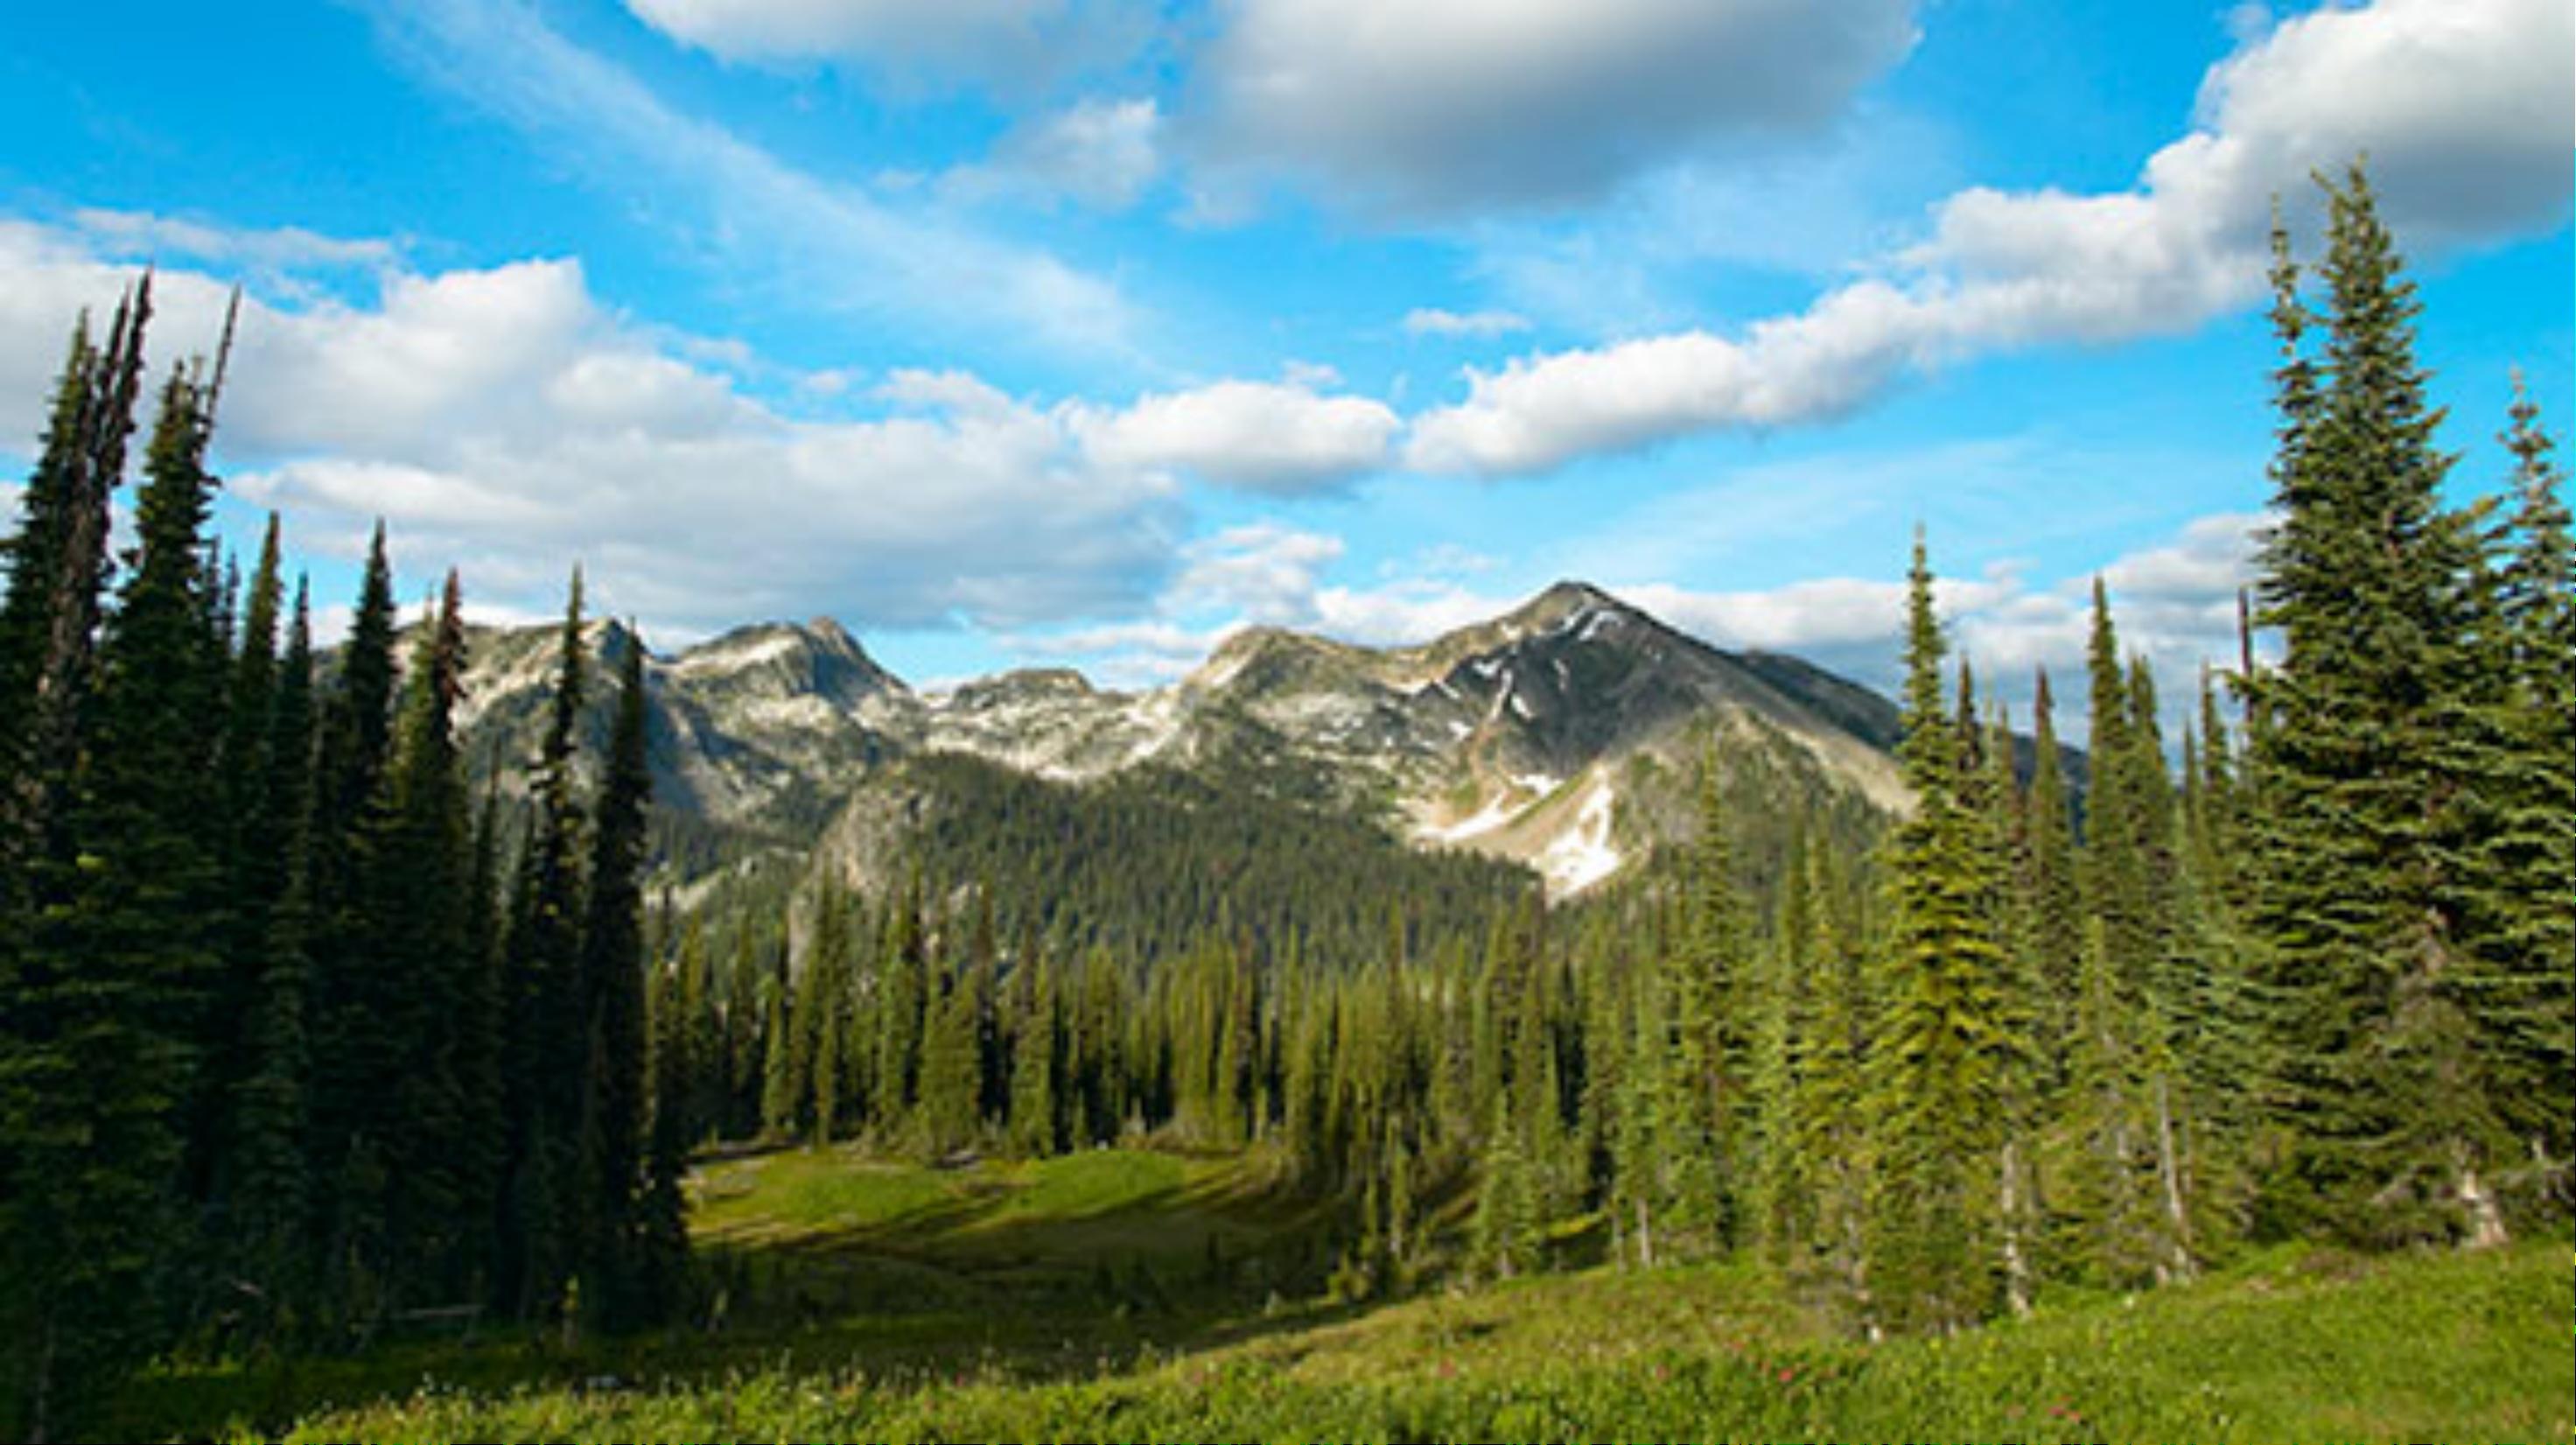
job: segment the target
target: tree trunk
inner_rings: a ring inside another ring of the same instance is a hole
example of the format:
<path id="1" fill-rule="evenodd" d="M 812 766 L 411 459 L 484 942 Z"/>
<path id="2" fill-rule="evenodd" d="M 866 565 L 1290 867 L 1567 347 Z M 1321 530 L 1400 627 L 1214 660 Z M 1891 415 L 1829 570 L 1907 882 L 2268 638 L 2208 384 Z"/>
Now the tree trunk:
<path id="1" fill-rule="evenodd" d="M 2159 1073 L 2154 1084 L 2158 1134 L 2158 1163 L 2168 1227 L 2164 1260 L 2158 1264 L 2159 1278 L 2191 1279 L 2196 1273 L 2177 1139 L 2172 1113 L 2169 1076 Z"/>
<path id="2" fill-rule="evenodd" d="M 2478 1250 L 2500 1247 L 2510 1242 L 2510 1234 L 2495 1196 L 2469 1159 L 2466 1147 L 2454 1147 L 2457 1170 L 2455 1196 L 2468 1218 L 2469 1232 L 2463 1243 L 2464 1248 Z"/>
<path id="3" fill-rule="evenodd" d="M 2023 1236 L 2024 1203 L 2022 1198 L 2019 1141 L 2008 1141 L 2002 1151 L 1999 1182 L 2003 1271 L 2008 1305 L 2015 1317 L 2027 1317 L 2031 1312 L 2030 1274 Z"/>

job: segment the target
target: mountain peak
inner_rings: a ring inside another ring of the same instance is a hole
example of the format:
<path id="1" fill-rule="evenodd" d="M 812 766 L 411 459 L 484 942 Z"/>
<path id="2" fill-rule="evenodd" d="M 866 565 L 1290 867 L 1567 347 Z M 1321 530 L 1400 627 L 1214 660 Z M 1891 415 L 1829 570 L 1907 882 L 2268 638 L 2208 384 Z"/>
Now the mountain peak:
<path id="1" fill-rule="evenodd" d="M 1526 636 L 1579 626 L 1594 617 L 1643 618 L 1647 615 L 1593 584 L 1576 580 L 1560 580 L 1499 621 L 1507 630 Z"/>

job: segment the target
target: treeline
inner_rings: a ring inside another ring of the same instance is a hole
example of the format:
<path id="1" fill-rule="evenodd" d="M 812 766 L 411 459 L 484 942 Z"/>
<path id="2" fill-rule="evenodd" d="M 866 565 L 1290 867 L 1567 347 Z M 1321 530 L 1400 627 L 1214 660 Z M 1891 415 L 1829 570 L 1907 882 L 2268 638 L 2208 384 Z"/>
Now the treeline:
<path id="1" fill-rule="evenodd" d="M 10 1339 L 0 1422 L 12 1438 L 49 1439 L 93 1428 L 102 1397 L 139 1362 L 171 1351 L 344 1345 L 423 1312 L 633 1326 L 670 1308 L 685 1260 L 675 1159 L 650 1151 L 639 895 L 648 789 L 634 653 L 597 797 L 575 793 L 570 719 L 585 685 L 576 589 L 533 825 L 524 838 L 498 838 L 460 769 L 454 723 L 466 661 L 458 586 L 451 573 L 405 669 L 395 665 L 395 600 L 379 529 L 340 668 L 318 685 L 305 585 L 288 597 L 275 519 L 246 581 L 208 530 L 218 481 L 207 468 L 223 361 L 170 369 L 131 500 L 132 546 L 112 558 L 109 522 L 143 385 L 149 277 L 121 303 L 103 341 L 76 329 L 7 557 L 0 631 L 0 1182 L 0 1332 Z"/>
<path id="2" fill-rule="evenodd" d="M 1418 852 L 1342 806 L 1309 802 L 1306 788 L 1281 797 L 1246 759 L 1214 777 L 1166 767 L 1145 768 L 1072 789 L 963 754 L 932 754 L 905 766 L 930 800 L 923 817 L 903 837 L 902 856 L 930 878 L 970 882 L 994 900 L 1001 928 L 1033 928 L 1060 950 L 1098 945 L 1131 959 L 1185 954 L 1210 925 L 1265 943 L 1294 938 L 1302 955 L 1323 959 L 1361 956 L 1383 943 L 1387 917 L 1400 908 L 1415 936 L 1427 941 L 1480 930 L 1487 916 L 1533 887 L 1527 871 L 1477 854 Z M 1304 765 L 1276 759 L 1265 765 L 1274 773 Z"/>
<path id="3" fill-rule="evenodd" d="M 1397 900 L 1373 936 L 1345 925 L 1318 949 L 1294 929 L 1182 907 L 1151 928 L 1071 942 L 1043 916 L 999 922 L 1066 821 L 1031 803 L 1025 838 L 1004 825 L 931 849 L 952 871 L 876 907 L 830 892 L 800 902 L 794 929 L 682 929 L 660 987 L 702 1087 L 685 1118 L 691 1137 L 847 1140 L 938 1156 L 973 1147 L 1046 1153 L 1118 1138 L 1274 1150 L 1301 1186 L 1342 1202 L 1350 1228 L 1340 1287 L 1363 1294 L 1450 1267 L 1492 1278 L 1540 1266 L 1574 1240 L 1638 1263 L 1748 1250 L 1865 1330 L 1955 1330 L 2067 1286 L 2129 1288 L 2188 1278 L 2256 1241 L 2318 1236 L 2366 1246 L 2493 1242 L 2568 1213 L 2576 1072 L 2569 960 L 2576 955 L 2576 595 L 2559 472 L 2528 400 L 2511 413 L 2512 484 L 2501 497 L 2451 509 L 2412 333 L 2417 303 L 2362 175 L 2328 191 L 2330 228 L 2314 291 L 2279 243 L 2276 505 L 2240 670 L 2200 677 L 2193 719 L 2171 747 L 2152 669 L 2122 649 L 2108 596 L 2097 585 L 2086 673 L 2088 794 L 2076 806 L 2044 674 L 2029 748 L 1949 658 L 1920 547 L 1911 576 L 1901 757 L 1916 807 L 1872 844 L 1830 806 L 1782 816 L 1711 760 L 1696 780 L 1699 845 L 1644 887 L 1568 912 L 1506 895 L 1428 934 Z M 1074 851 L 1108 874 L 1194 893 L 1188 865 Z M 2255 627 L 2279 641 L 2277 663 L 2254 662 Z"/>

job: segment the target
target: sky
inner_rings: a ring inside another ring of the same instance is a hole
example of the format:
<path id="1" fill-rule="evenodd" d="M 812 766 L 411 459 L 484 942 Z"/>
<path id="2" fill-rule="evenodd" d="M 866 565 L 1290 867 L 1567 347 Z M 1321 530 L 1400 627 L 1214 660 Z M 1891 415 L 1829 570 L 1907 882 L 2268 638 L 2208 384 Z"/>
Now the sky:
<path id="1" fill-rule="evenodd" d="M 1182 675 L 1233 627 L 1283 624 L 1373 644 L 1415 641 L 1503 610 L 1561 577 L 1592 581 L 1719 645 L 1790 651 L 1889 687 L 1909 540 L 1925 530 L 1953 632 L 1997 696 L 2026 700 L 2033 668 L 2078 666 L 2090 582 L 2105 578 L 2124 634 L 2180 692 L 2202 658 L 2233 656 L 2234 603 L 2269 492 L 2267 233 L 2277 206 L 2303 256 L 2319 248 L 2318 174 L 2363 157 L 2425 302 L 2420 335 L 2462 497 L 2501 484 L 2500 431 L 2518 372 L 2559 436 L 2576 410 L 2571 176 L 2576 176 L 2576 7 L 2563 0 L 2396 0 L 2316 6 L 2075 0 L 257 0 L 234 5 L 118 0 L 0 10 L 0 472 L 22 479 L 73 321 L 156 267 L 155 363 L 212 349 L 229 288 L 246 297 L 217 442 L 221 528 L 243 550 L 274 511 L 330 626 L 379 517 L 409 598 L 458 567 L 472 608 L 497 621 L 553 616 L 577 563 L 596 609 L 634 618 L 666 650 L 758 620 L 834 615 L 916 686 L 1025 665 L 1077 665 L 1107 686 L 1148 687 Z"/>

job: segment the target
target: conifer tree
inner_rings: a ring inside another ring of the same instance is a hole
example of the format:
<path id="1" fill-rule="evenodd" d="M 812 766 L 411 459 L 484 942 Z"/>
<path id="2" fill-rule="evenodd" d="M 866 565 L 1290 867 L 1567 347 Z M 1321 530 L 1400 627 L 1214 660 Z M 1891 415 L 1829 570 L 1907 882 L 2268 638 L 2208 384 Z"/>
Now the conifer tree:
<path id="1" fill-rule="evenodd" d="M 267 966 L 266 949 L 272 913 L 284 893 L 290 861 L 284 841 L 289 820 L 277 815 L 271 752 L 280 742 L 272 722 L 279 684 L 278 632 L 284 600 L 277 518 L 272 513 L 235 633 L 215 761 L 224 830 L 216 839 L 227 917 L 200 1037 L 204 1054 L 189 1123 L 189 1186 L 191 1198 L 220 1212 L 216 1175 L 235 1092 L 254 1064 L 244 1044 L 250 1010 Z"/>
<path id="2" fill-rule="evenodd" d="M 684 1181 L 691 1149 L 702 1122 L 703 1075 L 720 1061 L 701 1052 L 704 1035 L 696 1025 L 705 1001 L 689 981 L 693 972 L 703 977 L 706 945 L 696 919 L 691 920 L 680 965 L 656 973 L 666 986 L 656 992 L 651 1016 L 650 1109 L 643 1183 L 637 1203 L 634 1288 L 642 1320 L 668 1320 L 680 1306 L 688 1249 Z"/>
<path id="3" fill-rule="evenodd" d="M 2053 697 L 2047 672 L 2041 668 L 2034 683 L 2034 761 L 2025 814 L 2027 846 L 2018 936 L 2012 941 L 2038 991 L 2034 1004 L 2033 1039 L 2047 1088 L 2062 1082 L 2065 1045 L 2072 1039 L 2083 930 L 2072 807 L 2055 728 Z"/>
<path id="4" fill-rule="evenodd" d="M 467 662 L 459 582 L 450 572 L 439 606 L 419 636 L 383 784 L 359 832 L 357 962 L 368 970 L 368 990 L 359 1003 L 379 1035 L 365 1095 L 373 1104 L 353 1147 L 369 1148 L 384 1166 L 382 1204 L 359 1196 L 357 1207 L 382 1209 L 389 1286 L 402 1293 L 452 1301 L 475 1279 L 485 1256 L 489 1203 L 473 1166 L 489 1122 L 477 1117 L 465 1083 L 475 1067 L 464 1026 L 477 983 L 472 941 L 470 809 L 452 725 Z"/>
<path id="5" fill-rule="evenodd" d="M 2564 1210 L 2568 1162 L 2576 1150 L 2576 1006 L 2565 961 L 2576 954 L 2576 827 L 2567 802 L 2576 795 L 2576 548 L 2552 442 L 2519 378 L 2504 443 L 2514 462 L 2511 511 L 2496 546 L 2503 559 L 2493 575 L 2494 615 L 2477 664 L 2498 682 L 2473 730 L 2481 823 L 2465 864 L 2476 966 L 2471 997 L 2486 1020 L 2502 1109 L 2540 1175 L 2543 1197 L 2553 1187 Z"/>
<path id="6" fill-rule="evenodd" d="M 1473 1222 L 1473 1258 L 1476 1271 L 1487 1278 L 1508 1279 L 1528 1271 L 1536 1264 L 1541 1233 L 1540 1202 L 1518 1112 L 1508 1086 L 1495 1100 L 1481 1161 L 1478 1199 Z"/>
<path id="7" fill-rule="evenodd" d="M 314 802 L 313 901 L 328 963 L 335 966 L 343 950 L 341 935 L 352 889 L 353 845 L 370 799 L 375 795 L 389 755 L 395 690 L 395 607 L 384 527 L 379 521 L 371 539 L 347 641 L 343 644 L 337 684 L 323 708 Z M 332 999 L 332 976 L 326 971 L 326 999 Z"/>
<path id="8" fill-rule="evenodd" d="M 2275 1189 L 2283 1209 L 2307 1212 L 2358 1238 L 2385 1240 L 2446 1236 L 2483 1243 L 2504 1235 L 2492 1179 L 2516 1145 L 2487 1066 L 2484 1010 L 2462 989 L 2478 972 L 2465 956 L 2466 886 L 2458 861 L 2479 792 L 2455 743 L 2478 679 L 2470 635 L 2476 546 L 2464 519 L 2441 508 L 2437 493 L 2452 460 L 2433 446 L 2439 419 L 2413 348 L 2419 303 L 2360 169 L 2328 190 L 2323 355 L 2309 368 L 2285 370 L 2279 393 L 2283 439 L 2274 474 L 2279 522 L 2263 542 L 2260 619 L 2282 633 L 2283 660 L 2254 683 L 2264 801 L 2252 925 L 2262 935 L 2281 1077 L 2271 1091 L 2275 1130 L 2297 1146 Z M 2301 345 L 2306 316 L 2281 267 L 2283 348 Z"/>
<path id="9" fill-rule="evenodd" d="M 1056 1104 L 1057 1002 L 1052 970 L 1044 955 L 1023 951 L 1015 969 L 1015 991 L 1022 997 L 1013 1044 L 1008 1133 L 1013 1148 L 1026 1157 L 1043 1158 L 1057 1151 Z"/>
<path id="10" fill-rule="evenodd" d="M 7 545 L 9 580 L 0 608 L 0 763 L 11 783 L 0 807 L 0 876 L 16 880 L 23 868 L 60 859 L 94 663 L 108 574 L 110 496 L 121 482 L 141 384 L 143 338 L 152 311 L 148 273 L 118 306 L 103 348 L 90 343 L 85 320 L 74 332 L 35 468 L 21 494 L 22 523 Z"/>
<path id="11" fill-rule="evenodd" d="M 1893 932 L 1883 1045 L 1873 1051 L 1875 1136 L 1870 1280 L 1881 1307 L 1892 1323 L 1942 1330 L 1958 1329 L 1982 1317 L 1992 1302 L 1993 1181 L 1998 1177 L 2000 1060 L 2008 1049 L 2000 996 L 2000 952 L 1988 903 L 1991 889 L 1973 818 L 1963 807 L 1958 733 L 1943 704 L 1941 663 L 1946 647 L 1934 610 L 1931 575 L 1919 536 L 1910 573 L 1904 737 L 1899 753 L 1915 797 L 1914 814 L 1898 828 L 1890 861 Z"/>
<path id="12" fill-rule="evenodd" d="M 1747 926 L 1737 884 L 1717 761 L 1713 748 L 1702 762 L 1698 801 L 1698 833 L 1683 899 L 1684 914 L 1667 999 L 1674 1010 L 1679 1034 L 1679 1065 L 1692 1115 L 1681 1133 L 1666 1136 L 1667 1147 L 1693 1147 L 1708 1150 L 1710 1161 L 1697 1169 L 1711 1195 L 1684 1203 L 1689 1228 L 1722 1249 L 1734 1243 L 1749 1169 L 1751 1041 Z"/>
<path id="13" fill-rule="evenodd" d="M 570 589 L 547 722 L 531 783 L 534 810 L 520 864 L 509 942 L 505 994 L 509 1020 L 504 1088 L 511 1128 L 496 1284 L 505 1306 L 538 1320 L 554 1317 L 577 1264 L 576 1252 L 586 1233 L 577 1176 L 581 1158 L 581 1104 L 586 1094 L 590 1035 L 582 975 L 583 867 L 588 824 L 577 790 L 576 760 L 586 667 L 581 578 L 576 571 Z"/>
<path id="14" fill-rule="evenodd" d="M 782 978 L 763 990 L 762 1009 L 763 1065 L 760 1094 L 760 1138 L 781 1142 L 795 1135 L 801 1092 L 796 1066 L 795 1030 L 787 999 L 788 989 Z"/>
<path id="15" fill-rule="evenodd" d="M 915 870 L 890 925 L 884 957 L 881 962 L 873 1044 L 873 1085 L 870 1092 L 879 1122 L 891 1127 L 904 1118 L 916 1099 L 927 1009 L 932 1001 L 931 971 L 924 925 L 923 882 Z"/>
<path id="16" fill-rule="evenodd" d="M 648 709 L 641 638 L 629 628 L 611 636 L 619 648 L 615 714 L 595 816 L 578 974 L 591 1051 L 582 1105 L 581 1176 L 589 1196 L 582 1206 L 581 1298 L 607 1329 L 625 1330 L 647 1321 L 649 1302 L 638 1295 L 639 1279 L 665 1271 L 646 1267 L 647 1230 L 641 1216 L 648 1102 L 642 878 L 647 858 L 647 816 L 653 789 L 648 754 Z M 654 1244 L 667 1249 L 671 1234 L 666 1220 Z"/>
<path id="17" fill-rule="evenodd" d="M 267 916 L 244 1024 L 245 1073 L 233 1091 L 217 1187 L 227 1223 L 227 1268 L 257 1291 L 250 1331 L 255 1337 L 282 1327 L 304 1302 L 306 1237 L 312 1193 L 305 1150 L 309 1125 L 311 941 L 312 936 L 307 835 L 312 790 L 313 670 L 307 593 L 299 582 L 278 673 L 268 752 L 267 809 L 284 824 L 278 845 L 286 870 L 283 892 Z"/>
<path id="18" fill-rule="evenodd" d="M 1834 853 L 1812 848 L 1804 877 L 1792 881 L 1806 893 L 1805 911 L 1811 920 L 1812 1017 L 1805 1048 L 1795 1057 L 1792 1151 L 1805 1162 L 1813 1184 L 1811 1257 L 1841 1310 L 1866 1323 L 1873 1313 L 1867 1274 L 1869 1213 L 1873 1161 L 1868 1085 L 1874 1019 L 1868 974 L 1862 965 L 1856 928 L 1845 912 Z"/>
<path id="19" fill-rule="evenodd" d="M 970 1143 L 976 1128 L 977 1077 L 972 994 L 961 972 L 935 967 L 924 1007 L 925 1024 L 917 1110 L 917 1145 L 927 1157 L 937 1159 Z"/>
<path id="20" fill-rule="evenodd" d="M 176 1195 L 185 1116 L 215 957 L 207 941 L 219 879 L 209 747 L 200 719 L 219 714 L 223 661 L 207 628 L 204 532 L 215 483 L 203 466 L 211 421 L 210 396 L 197 368 L 178 368 L 165 385 L 135 512 L 136 545 L 115 613 L 97 649 L 97 680 L 84 725 L 69 827 L 81 859 L 64 912 L 51 918 L 22 958 L 12 988 L 8 1068 L 12 1295 L 30 1314 L 16 1348 L 28 1434 L 76 1429 L 77 1413 L 152 1347 L 155 1303 L 189 1243 Z"/>
<path id="21" fill-rule="evenodd" d="M 103 1080 L 83 1078 L 84 1055 L 103 1045 L 111 1061 L 127 1061 L 154 1046 L 110 1005 L 99 1037 L 65 958 L 61 910 L 79 879 L 71 817 L 95 671 L 101 599 L 108 578 L 108 499 L 121 477 L 141 364 L 141 339 L 149 308 L 149 276 L 120 306 L 104 350 L 92 346 L 85 323 L 74 333 L 35 470 L 21 494 L 22 525 L 7 542 L 8 585 L 0 604 L 0 905 L 0 1330 L 17 1343 L 0 1394 L 0 1431 L 37 1439 L 78 1424 L 90 1391 L 114 1378 L 131 1358 L 117 1296 L 135 1266 L 61 1257 L 63 1246 L 84 1244 L 86 1190 L 133 1181 L 65 1176 L 57 1171 L 98 1167 L 80 1156 L 85 1114 Z M 105 1309 L 101 1319 L 65 1313 Z"/>

